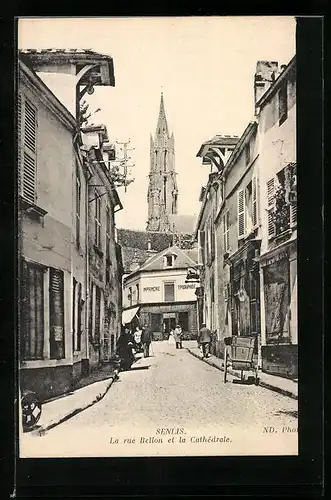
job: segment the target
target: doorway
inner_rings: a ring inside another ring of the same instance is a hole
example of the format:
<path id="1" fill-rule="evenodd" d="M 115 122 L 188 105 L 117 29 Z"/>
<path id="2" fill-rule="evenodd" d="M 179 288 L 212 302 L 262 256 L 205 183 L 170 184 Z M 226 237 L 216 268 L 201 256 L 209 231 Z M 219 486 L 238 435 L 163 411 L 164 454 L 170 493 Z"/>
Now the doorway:
<path id="1" fill-rule="evenodd" d="M 176 317 L 174 313 L 171 317 L 169 317 L 170 315 L 168 314 L 163 316 L 164 331 L 164 335 L 166 339 L 169 337 L 169 332 L 170 334 L 171 329 L 175 329 L 176 325 Z"/>

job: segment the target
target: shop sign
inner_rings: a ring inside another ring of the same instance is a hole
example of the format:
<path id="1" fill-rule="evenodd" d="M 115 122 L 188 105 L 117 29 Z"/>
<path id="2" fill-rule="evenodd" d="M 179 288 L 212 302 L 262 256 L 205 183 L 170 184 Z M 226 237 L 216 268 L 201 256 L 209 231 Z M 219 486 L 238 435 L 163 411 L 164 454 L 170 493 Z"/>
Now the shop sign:
<path id="1" fill-rule="evenodd" d="M 149 292 L 150 291 L 154 292 L 156 291 L 160 291 L 160 287 L 159 286 L 155 286 L 153 287 L 146 287 L 142 290 L 145 292 Z"/>
<path id="2" fill-rule="evenodd" d="M 271 257 L 267 258 L 264 260 L 262 261 L 261 259 L 261 265 L 262 267 L 271 265 L 279 261 L 288 259 L 288 252 L 286 251 L 282 251 Z"/>
<path id="3" fill-rule="evenodd" d="M 54 338 L 55 341 L 62 341 L 63 337 L 63 327 L 59 326 L 53 326 L 53 330 Z"/>
<path id="4" fill-rule="evenodd" d="M 193 283 L 189 284 L 184 284 L 178 285 L 178 289 L 194 289 L 196 288 L 196 284 L 192 284 Z"/>

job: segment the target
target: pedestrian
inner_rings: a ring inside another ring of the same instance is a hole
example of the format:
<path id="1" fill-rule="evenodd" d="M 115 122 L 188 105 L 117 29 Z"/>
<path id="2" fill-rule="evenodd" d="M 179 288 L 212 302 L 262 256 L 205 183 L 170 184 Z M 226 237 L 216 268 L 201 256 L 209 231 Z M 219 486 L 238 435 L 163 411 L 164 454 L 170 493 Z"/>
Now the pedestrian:
<path id="1" fill-rule="evenodd" d="M 141 342 L 143 347 L 144 357 L 149 357 L 149 350 L 152 339 L 152 333 L 148 328 L 146 324 L 142 330 L 141 338 Z"/>
<path id="2" fill-rule="evenodd" d="M 129 329 L 124 327 L 120 336 L 117 341 L 117 353 L 121 360 L 121 365 L 122 369 L 130 369 L 135 359 L 133 352 L 133 339 Z"/>
<path id="3" fill-rule="evenodd" d="M 175 345 L 176 343 L 175 344 L 174 331 L 172 327 L 170 330 L 170 331 L 169 335 L 168 340 L 169 345 Z"/>
<path id="4" fill-rule="evenodd" d="M 182 329 L 180 325 L 178 323 L 174 331 L 174 336 L 176 344 L 176 349 L 180 348 L 181 350 L 182 346 Z"/>
<path id="5" fill-rule="evenodd" d="M 141 339 L 142 331 L 138 325 L 134 333 L 134 339 L 138 353 L 139 352 L 141 351 Z"/>
<path id="6" fill-rule="evenodd" d="M 206 328 L 206 324 L 202 324 L 202 327 L 198 335 L 198 339 L 197 339 L 199 347 L 201 346 L 202 348 L 203 357 L 208 357 L 210 356 L 209 352 L 210 346 L 210 344 L 212 340 L 212 335 L 210 329 Z"/>

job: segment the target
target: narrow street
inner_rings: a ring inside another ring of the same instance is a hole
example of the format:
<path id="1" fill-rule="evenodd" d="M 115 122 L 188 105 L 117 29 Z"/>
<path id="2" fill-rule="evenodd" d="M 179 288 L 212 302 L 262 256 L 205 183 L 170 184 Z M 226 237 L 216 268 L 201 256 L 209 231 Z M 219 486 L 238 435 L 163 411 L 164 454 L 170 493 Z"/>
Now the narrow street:
<path id="1" fill-rule="evenodd" d="M 31 456 L 57 456 L 70 457 L 77 456 L 194 455 L 297 454 L 297 401 L 260 387 L 232 384 L 231 375 L 227 384 L 223 383 L 222 372 L 193 357 L 185 348 L 185 341 L 182 350 L 177 350 L 166 342 L 153 342 L 151 357 L 137 360 L 131 371 L 120 373 L 120 377 L 101 401 L 40 437 L 32 434 L 24 434 L 21 453 Z"/>

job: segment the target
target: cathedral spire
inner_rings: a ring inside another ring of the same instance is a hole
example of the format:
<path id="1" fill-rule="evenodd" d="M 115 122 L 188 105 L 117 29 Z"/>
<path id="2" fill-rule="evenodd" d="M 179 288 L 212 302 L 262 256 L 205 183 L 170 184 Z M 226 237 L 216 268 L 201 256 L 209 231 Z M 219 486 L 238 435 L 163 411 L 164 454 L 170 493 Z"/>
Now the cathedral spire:
<path id="1" fill-rule="evenodd" d="M 169 136 L 168 127 L 165 110 L 164 103 L 163 91 L 161 91 L 160 107 L 159 111 L 159 115 L 157 124 L 156 135 L 161 135 L 165 132 L 168 138 Z"/>

